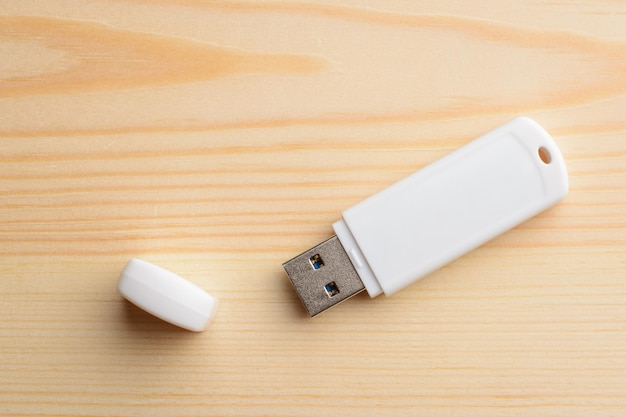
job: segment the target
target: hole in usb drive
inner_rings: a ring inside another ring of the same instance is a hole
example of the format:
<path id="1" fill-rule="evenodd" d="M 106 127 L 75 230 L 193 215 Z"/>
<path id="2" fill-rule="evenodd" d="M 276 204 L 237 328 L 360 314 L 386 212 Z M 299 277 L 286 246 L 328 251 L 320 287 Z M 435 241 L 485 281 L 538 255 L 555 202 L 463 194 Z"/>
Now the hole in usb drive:
<path id="1" fill-rule="evenodd" d="M 326 292 L 329 297 L 332 297 L 339 294 L 339 292 L 340 292 L 338 287 L 334 281 L 332 281 L 324 286 Z"/>
<path id="2" fill-rule="evenodd" d="M 309 260 L 312 267 L 316 270 L 324 266 L 324 263 L 320 255 L 318 254 L 314 254 L 316 255 L 311 256 Z"/>
<path id="3" fill-rule="evenodd" d="M 538 152 L 539 157 L 544 164 L 550 164 L 551 160 L 551 157 L 550 152 L 546 148 L 542 146 L 543 147 L 539 147 Z"/>

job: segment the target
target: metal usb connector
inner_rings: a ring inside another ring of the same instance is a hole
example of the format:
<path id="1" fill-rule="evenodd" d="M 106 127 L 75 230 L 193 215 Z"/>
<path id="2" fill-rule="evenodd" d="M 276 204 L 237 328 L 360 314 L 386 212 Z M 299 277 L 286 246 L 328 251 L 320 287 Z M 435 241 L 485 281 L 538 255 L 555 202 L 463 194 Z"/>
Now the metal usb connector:
<path id="1" fill-rule="evenodd" d="M 364 290 L 365 287 L 337 236 L 333 237 L 321 243 L 298 256 L 284 263 L 283 266 L 301 300 L 310 316 L 315 316 Z"/>

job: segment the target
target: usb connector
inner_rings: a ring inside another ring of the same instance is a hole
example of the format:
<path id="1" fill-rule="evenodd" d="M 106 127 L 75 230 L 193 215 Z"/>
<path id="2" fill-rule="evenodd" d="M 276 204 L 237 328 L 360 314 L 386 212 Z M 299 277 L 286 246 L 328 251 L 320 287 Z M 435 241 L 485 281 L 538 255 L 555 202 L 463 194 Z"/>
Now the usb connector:
<path id="1" fill-rule="evenodd" d="M 337 236 L 333 237 L 321 243 L 298 256 L 282 264 L 307 311 L 312 317 L 357 294 L 365 289 L 361 280 Z"/>
<path id="2" fill-rule="evenodd" d="M 390 295 L 553 205 L 568 193 L 568 179 L 564 161 L 555 143 L 546 131 L 531 119 L 520 117 L 488 133 L 449 155 L 343 212 L 342 219 L 333 224 L 336 235 L 282 265 L 309 314 L 313 317 L 364 290 L 372 297 L 382 294 Z"/>

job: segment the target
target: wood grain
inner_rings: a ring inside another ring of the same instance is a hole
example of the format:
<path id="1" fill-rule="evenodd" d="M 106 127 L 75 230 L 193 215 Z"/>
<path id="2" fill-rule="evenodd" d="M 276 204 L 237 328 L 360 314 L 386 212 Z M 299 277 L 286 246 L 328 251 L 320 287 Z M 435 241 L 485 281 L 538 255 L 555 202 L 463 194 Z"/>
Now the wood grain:
<path id="1" fill-rule="evenodd" d="M 486 1 L 478 5 L 457 1 L 232 2 L 179 0 L 1 1 L 0 9 L 0 416 L 322 416 L 327 415 L 626 416 L 626 21 L 626 4 L 610 0 L 570 2 Z M 562 203 L 392 297 L 358 297 L 313 321 L 307 317 L 282 270 L 281 263 L 332 234 L 331 224 L 344 209 L 519 114 L 533 116 L 552 133 L 565 156 L 572 191 Z M 218 297 L 221 303 L 215 322 L 207 333 L 192 334 L 159 321 L 122 300 L 114 286 L 129 257 L 141 257 L 184 276 Z"/>

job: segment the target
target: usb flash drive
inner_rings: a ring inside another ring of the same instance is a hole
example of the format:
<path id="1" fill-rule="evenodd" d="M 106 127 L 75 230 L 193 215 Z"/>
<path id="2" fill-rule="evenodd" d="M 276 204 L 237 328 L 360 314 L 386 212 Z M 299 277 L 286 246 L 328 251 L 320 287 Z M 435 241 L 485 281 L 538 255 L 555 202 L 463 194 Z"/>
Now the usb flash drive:
<path id="1" fill-rule="evenodd" d="M 534 121 L 526 117 L 519 117 L 485 135 L 343 212 L 342 219 L 333 224 L 336 235 L 283 264 L 285 270 L 310 316 L 314 316 L 365 290 L 373 297 L 383 294 L 390 295 L 555 204 L 568 193 L 568 179 L 565 164 L 556 145 L 548 133 Z"/>

